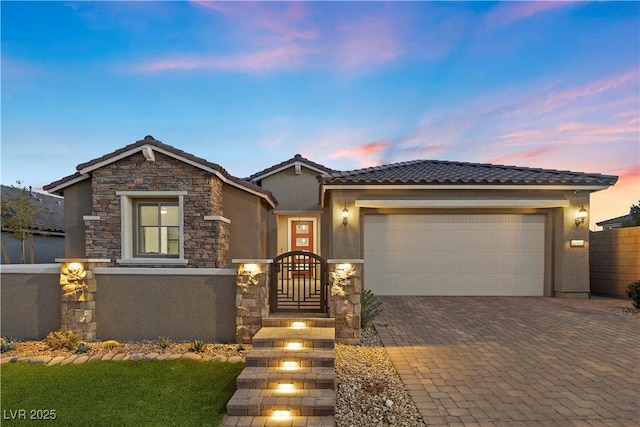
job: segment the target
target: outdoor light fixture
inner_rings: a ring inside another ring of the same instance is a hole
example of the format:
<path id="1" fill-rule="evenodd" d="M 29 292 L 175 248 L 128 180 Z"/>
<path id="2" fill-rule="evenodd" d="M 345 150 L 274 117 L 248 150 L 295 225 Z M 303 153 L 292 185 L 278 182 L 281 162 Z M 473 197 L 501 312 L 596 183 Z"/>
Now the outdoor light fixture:
<path id="1" fill-rule="evenodd" d="M 306 327 L 306 323 L 301 321 L 295 321 L 291 323 L 291 328 L 296 329 L 302 329 Z"/>
<path id="2" fill-rule="evenodd" d="M 291 419 L 292 415 L 290 410 L 274 410 L 272 416 L 273 419 L 278 420 L 282 420 L 282 421 Z"/>
<path id="3" fill-rule="evenodd" d="M 303 346 L 301 342 L 288 342 L 286 346 L 286 349 L 291 350 L 302 350 Z"/>
<path id="4" fill-rule="evenodd" d="M 283 393 L 293 393 L 296 391 L 295 387 L 293 383 L 279 383 L 277 387 L 277 391 Z"/>
<path id="5" fill-rule="evenodd" d="M 587 218 L 587 210 L 586 210 L 583 205 L 580 210 L 579 210 L 575 219 L 575 222 L 576 226 L 579 226 L 584 223 L 586 218 Z"/>
<path id="6" fill-rule="evenodd" d="M 342 212 L 342 222 L 345 226 L 348 224 L 349 212 L 346 206 L 345 206 Z"/>
<path id="7" fill-rule="evenodd" d="M 296 370 L 300 368 L 300 366 L 299 362 L 295 361 L 283 361 L 281 367 L 282 369 L 289 370 Z"/>

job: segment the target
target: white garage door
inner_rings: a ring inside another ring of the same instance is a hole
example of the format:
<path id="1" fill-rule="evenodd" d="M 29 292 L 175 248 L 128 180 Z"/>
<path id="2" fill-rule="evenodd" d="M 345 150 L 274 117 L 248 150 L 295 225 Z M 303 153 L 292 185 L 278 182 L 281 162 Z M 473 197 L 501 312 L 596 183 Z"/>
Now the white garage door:
<path id="1" fill-rule="evenodd" d="M 492 214 L 453 214 L 449 215 L 433 214 L 413 215 L 366 215 L 364 221 L 364 257 L 365 287 L 372 290 L 376 295 L 391 295 L 542 296 L 544 285 L 544 215 Z"/>

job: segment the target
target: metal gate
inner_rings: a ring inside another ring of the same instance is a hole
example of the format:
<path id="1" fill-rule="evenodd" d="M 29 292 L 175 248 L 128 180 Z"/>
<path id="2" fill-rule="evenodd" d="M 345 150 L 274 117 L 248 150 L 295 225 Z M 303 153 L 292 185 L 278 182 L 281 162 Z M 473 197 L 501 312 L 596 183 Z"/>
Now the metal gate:
<path id="1" fill-rule="evenodd" d="M 328 283 L 326 269 L 326 260 L 315 254 L 303 251 L 294 251 L 280 255 L 274 259 L 271 267 L 270 288 L 270 307 L 272 313 L 285 312 L 327 313 Z"/>

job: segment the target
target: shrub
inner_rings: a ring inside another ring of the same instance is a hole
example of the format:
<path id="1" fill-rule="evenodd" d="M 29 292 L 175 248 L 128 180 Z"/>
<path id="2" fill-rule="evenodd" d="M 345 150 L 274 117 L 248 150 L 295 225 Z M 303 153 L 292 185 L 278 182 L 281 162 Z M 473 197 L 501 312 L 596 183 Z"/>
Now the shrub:
<path id="1" fill-rule="evenodd" d="M 58 330 L 48 334 L 45 340 L 46 342 L 52 350 L 56 350 L 60 349 L 65 348 L 72 351 L 76 350 L 80 341 L 79 336 L 75 332 L 68 330 Z"/>
<path id="2" fill-rule="evenodd" d="M 167 337 L 160 336 L 159 338 L 158 336 L 158 345 L 164 350 L 168 349 L 172 344 L 172 341 Z"/>
<path id="3" fill-rule="evenodd" d="M 627 296 L 633 300 L 632 304 L 636 308 L 640 309 L 640 280 L 637 281 L 632 283 L 627 286 L 627 288 L 626 292 Z"/>
<path id="4" fill-rule="evenodd" d="M 91 346 L 87 343 L 83 343 L 85 342 L 81 343 L 77 346 L 76 353 L 80 353 L 81 354 L 87 353 L 91 350 Z"/>
<path id="5" fill-rule="evenodd" d="M 7 340 L 3 338 L 0 338 L 0 352 L 4 353 L 5 352 L 11 351 L 15 349 L 15 342 L 11 340 Z"/>
<path id="6" fill-rule="evenodd" d="M 381 303 L 373 293 L 371 290 L 367 289 L 362 292 L 361 297 L 361 327 L 364 328 L 370 326 L 380 313 L 382 312 Z"/>
<path id="7" fill-rule="evenodd" d="M 107 340 L 102 343 L 102 345 L 104 348 L 111 349 L 117 348 L 120 344 L 118 341 L 114 340 Z"/>
<path id="8" fill-rule="evenodd" d="M 202 352 L 206 349 L 207 345 L 205 341 L 199 340 L 194 340 L 191 344 L 189 351 L 195 352 L 198 353 Z"/>

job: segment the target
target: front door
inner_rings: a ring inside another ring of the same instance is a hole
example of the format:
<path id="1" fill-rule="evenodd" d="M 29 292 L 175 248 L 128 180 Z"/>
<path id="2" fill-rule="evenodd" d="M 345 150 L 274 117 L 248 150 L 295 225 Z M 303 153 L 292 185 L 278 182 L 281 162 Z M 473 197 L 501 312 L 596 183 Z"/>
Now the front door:
<path id="1" fill-rule="evenodd" d="M 314 252 L 314 220 L 291 220 L 290 225 L 290 244 L 289 242 L 290 251 Z M 293 274 L 300 275 L 308 276 L 313 275 L 313 268 L 309 258 L 304 256 L 297 256 L 294 260 L 294 265 Z"/>

